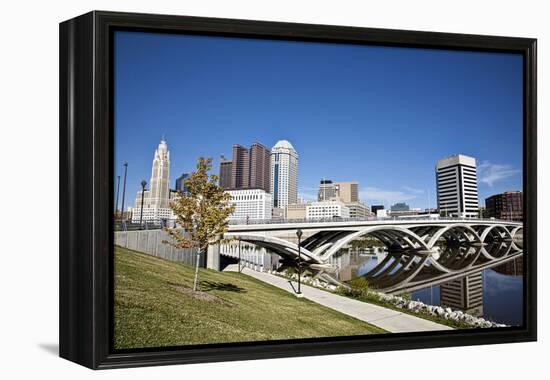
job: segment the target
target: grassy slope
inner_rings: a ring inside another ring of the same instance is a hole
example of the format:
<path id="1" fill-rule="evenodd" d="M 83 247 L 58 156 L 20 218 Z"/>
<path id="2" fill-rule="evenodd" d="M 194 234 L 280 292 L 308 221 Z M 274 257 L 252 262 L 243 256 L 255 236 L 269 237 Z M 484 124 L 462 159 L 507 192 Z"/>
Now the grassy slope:
<path id="1" fill-rule="evenodd" d="M 369 324 L 324 307 L 305 299 L 298 299 L 289 293 L 261 282 L 242 274 L 221 272 L 201 269 L 200 273 L 201 289 L 207 294 L 208 300 L 198 299 L 180 289 L 192 287 L 193 267 L 157 258 L 115 246 L 115 349 L 132 348 L 266 340 L 370 334 L 386 332 Z"/>

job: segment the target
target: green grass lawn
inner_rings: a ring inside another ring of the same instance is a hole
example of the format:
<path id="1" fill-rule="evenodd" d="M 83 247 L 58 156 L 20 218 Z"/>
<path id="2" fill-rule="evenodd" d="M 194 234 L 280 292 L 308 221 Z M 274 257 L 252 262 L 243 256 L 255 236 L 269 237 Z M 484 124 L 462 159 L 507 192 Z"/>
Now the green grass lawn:
<path id="1" fill-rule="evenodd" d="M 270 340 L 386 333 L 382 329 L 314 303 L 306 299 L 297 299 L 294 295 L 242 274 L 230 272 L 220 272 L 204 269 L 200 269 L 200 294 L 192 293 L 194 267 L 161 259 L 115 246 L 115 348 L 120 349 L 197 344 Z"/>

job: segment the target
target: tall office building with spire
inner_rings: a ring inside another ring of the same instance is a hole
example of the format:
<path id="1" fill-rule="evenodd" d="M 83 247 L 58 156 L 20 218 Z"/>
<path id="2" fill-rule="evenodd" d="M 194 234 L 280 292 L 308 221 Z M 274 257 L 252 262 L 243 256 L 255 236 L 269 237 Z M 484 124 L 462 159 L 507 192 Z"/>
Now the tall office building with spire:
<path id="1" fill-rule="evenodd" d="M 284 208 L 289 204 L 295 204 L 298 200 L 298 155 L 291 143 L 286 140 L 280 140 L 275 144 L 271 150 L 271 172 L 270 191 L 273 197 L 273 206 L 277 208 Z"/>
<path id="2" fill-rule="evenodd" d="M 150 184 L 150 198 L 149 200 L 151 205 L 162 208 L 169 208 L 169 198 L 170 194 L 169 183 L 170 159 L 170 154 L 168 150 L 166 142 L 163 136 L 154 154 Z"/>
<path id="3" fill-rule="evenodd" d="M 169 186 L 170 164 L 170 154 L 168 150 L 167 144 L 163 136 L 154 154 L 151 175 L 149 186 L 149 190 L 143 191 L 143 220 L 156 220 L 168 218 L 173 218 L 173 214 L 170 208 L 170 198 L 171 194 Z M 138 222 L 141 216 L 142 194 L 141 188 L 137 193 L 135 204 L 135 208 L 133 210 L 132 221 Z"/>

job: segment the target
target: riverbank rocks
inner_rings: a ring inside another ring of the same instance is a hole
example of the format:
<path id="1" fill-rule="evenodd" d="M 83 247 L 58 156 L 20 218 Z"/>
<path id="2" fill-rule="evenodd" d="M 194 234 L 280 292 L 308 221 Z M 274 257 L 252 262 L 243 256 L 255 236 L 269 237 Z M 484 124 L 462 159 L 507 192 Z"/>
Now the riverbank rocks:
<path id="1" fill-rule="evenodd" d="M 473 316 L 460 310 L 453 310 L 452 308 L 425 304 L 424 302 L 410 300 L 399 296 L 372 291 L 371 292 L 377 296 L 380 301 L 388 304 L 400 309 L 405 309 L 410 312 L 432 316 L 463 323 L 472 327 L 483 328 L 508 327 L 507 325 L 497 323 Z M 301 278 L 302 283 L 331 291 L 336 291 L 337 287 L 324 281 L 303 274 Z M 282 273 L 278 272 L 273 272 L 273 274 L 280 275 L 295 280 L 299 279 L 296 273 L 290 274 L 286 271 Z"/>
<path id="2" fill-rule="evenodd" d="M 473 316 L 460 310 L 454 310 L 451 308 L 425 304 L 423 302 L 419 301 L 408 300 L 402 297 L 380 293 L 376 293 L 381 301 L 389 303 L 398 308 L 408 310 L 417 313 L 422 313 L 433 316 L 464 323 L 473 327 L 486 328 L 503 327 L 507 327 L 507 325 L 497 323 Z"/>

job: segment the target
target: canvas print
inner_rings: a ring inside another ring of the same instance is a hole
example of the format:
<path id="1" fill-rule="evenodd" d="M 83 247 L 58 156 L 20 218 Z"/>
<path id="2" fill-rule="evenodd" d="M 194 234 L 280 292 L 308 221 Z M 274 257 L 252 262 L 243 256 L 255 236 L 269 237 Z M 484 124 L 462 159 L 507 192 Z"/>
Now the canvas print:
<path id="1" fill-rule="evenodd" d="M 523 58 L 521 54 L 199 35 L 115 31 L 114 36 L 114 185 L 113 202 L 114 322 L 113 347 L 118 350 L 127 350 L 249 342 L 265 342 L 390 334 L 513 328 L 524 324 L 523 208 Z"/>

